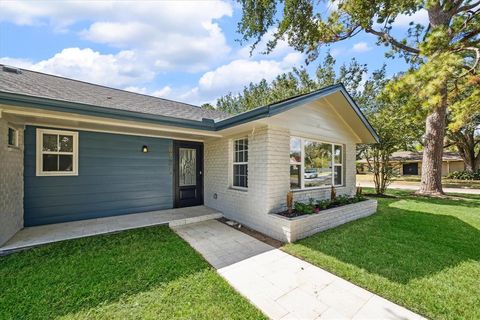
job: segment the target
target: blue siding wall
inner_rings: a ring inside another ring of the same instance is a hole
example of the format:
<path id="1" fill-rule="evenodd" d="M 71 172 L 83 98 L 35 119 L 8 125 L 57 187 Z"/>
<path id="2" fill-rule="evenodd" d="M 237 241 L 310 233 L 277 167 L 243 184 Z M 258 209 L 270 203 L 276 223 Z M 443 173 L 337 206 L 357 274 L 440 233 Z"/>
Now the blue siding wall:
<path id="1" fill-rule="evenodd" d="M 58 176 L 54 177 L 36 176 L 36 127 L 27 126 L 25 133 L 25 173 L 24 216 L 25 226 L 29 226 L 102 217 L 154 210 L 173 208 L 173 176 L 172 172 L 173 144 L 172 140 L 157 138 L 79 131 L 79 176 Z M 141 149 L 144 144 L 149 147 L 149 153 L 142 153 Z"/>

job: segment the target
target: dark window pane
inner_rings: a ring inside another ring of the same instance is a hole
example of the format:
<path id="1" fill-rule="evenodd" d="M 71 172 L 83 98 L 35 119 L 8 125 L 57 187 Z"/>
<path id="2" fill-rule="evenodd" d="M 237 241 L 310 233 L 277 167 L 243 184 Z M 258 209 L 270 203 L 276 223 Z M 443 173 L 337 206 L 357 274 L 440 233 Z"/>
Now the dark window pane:
<path id="1" fill-rule="evenodd" d="M 73 171 L 73 156 L 71 155 L 60 155 L 59 158 L 59 171 Z"/>
<path id="2" fill-rule="evenodd" d="M 300 181 L 300 165 L 290 165 L 290 188 L 293 189 L 299 189 L 300 187 L 301 182 Z"/>
<path id="3" fill-rule="evenodd" d="M 8 128 L 8 145 L 13 146 L 17 145 L 16 144 L 16 133 L 14 129 L 12 128 Z"/>
<path id="4" fill-rule="evenodd" d="M 73 152 L 73 136 L 65 135 L 60 135 L 59 137 L 60 147 L 60 151 L 63 152 Z"/>
<path id="5" fill-rule="evenodd" d="M 58 136 L 57 135 L 47 134 L 43 134 L 43 151 L 58 151 L 58 147 L 57 140 Z"/>
<path id="6" fill-rule="evenodd" d="M 235 186 L 239 186 L 239 177 L 238 175 L 234 175 L 233 184 Z"/>
<path id="7" fill-rule="evenodd" d="M 58 155 L 44 154 L 43 157 L 43 171 L 58 171 Z"/>
<path id="8" fill-rule="evenodd" d="M 343 158 L 342 152 L 342 148 L 341 146 L 335 145 L 334 148 L 334 158 L 335 164 L 342 164 Z"/>
<path id="9" fill-rule="evenodd" d="M 305 187 L 330 186 L 332 183 L 332 145 L 328 144 L 309 141 L 305 141 L 304 146 L 304 163 L 305 167 L 304 172 L 304 179 Z"/>
<path id="10" fill-rule="evenodd" d="M 334 179 L 335 186 L 336 185 L 341 185 L 343 184 L 342 177 L 342 167 L 340 166 L 335 166 Z"/>

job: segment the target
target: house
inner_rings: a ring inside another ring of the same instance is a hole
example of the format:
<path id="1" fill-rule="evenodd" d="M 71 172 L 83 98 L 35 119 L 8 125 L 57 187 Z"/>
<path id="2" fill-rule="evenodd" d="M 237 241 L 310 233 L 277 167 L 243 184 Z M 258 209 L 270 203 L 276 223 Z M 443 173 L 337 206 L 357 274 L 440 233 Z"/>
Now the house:
<path id="1" fill-rule="evenodd" d="M 406 151 L 400 151 L 392 153 L 390 163 L 396 171 L 399 176 L 417 176 L 421 175 L 423 152 L 421 151 L 416 152 Z M 452 152 L 444 152 L 442 160 L 442 176 L 446 176 L 455 171 L 465 171 L 465 165 L 463 160 L 458 153 Z M 358 173 L 368 173 L 368 168 L 366 159 L 357 160 L 357 169 Z"/>
<path id="2" fill-rule="evenodd" d="M 280 240 L 291 241 L 295 238 L 284 228 L 293 222 L 284 221 L 271 214 L 286 208 L 286 194 L 292 189 L 296 201 L 330 196 L 331 186 L 335 186 L 338 194 L 353 194 L 355 190 L 355 149 L 357 143 L 373 143 L 379 138 L 343 86 L 336 85 L 233 116 L 187 104 L 125 91 L 56 76 L 0 65 L 0 245 L 24 227 L 198 205 L 202 204 L 220 211 L 227 217 Z M 321 156 L 314 162 L 304 156 L 306 150 L 318 151 Z"/>

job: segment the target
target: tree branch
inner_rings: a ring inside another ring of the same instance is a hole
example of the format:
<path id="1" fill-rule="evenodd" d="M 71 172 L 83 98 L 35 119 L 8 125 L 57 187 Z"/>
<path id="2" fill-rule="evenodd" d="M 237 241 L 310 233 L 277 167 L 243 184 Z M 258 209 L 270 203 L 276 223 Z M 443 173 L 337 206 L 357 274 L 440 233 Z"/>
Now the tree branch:
<path id="1" fill-rule="evenodd" d="M 474 8 L 479 5 L 480 5 L 480 1 L 476 1 L 478 2 L 471 3 L 471 4 L 460 7 L 459 8 L 455 10 L 453 14 L 457 14 L 457 13 L 470 10 Z"/>
<path id="2" fill-rule="evenodd" d="M 377 31 L 369 27 L 364 30 L 368 33 L 370 33 L 376 35 L 397 48 L 408 52 L 416 55 L 420 54 L 420 50 L 411 47 L 400 42 L 389 35 L 388 33 L 380 31 Z"/>

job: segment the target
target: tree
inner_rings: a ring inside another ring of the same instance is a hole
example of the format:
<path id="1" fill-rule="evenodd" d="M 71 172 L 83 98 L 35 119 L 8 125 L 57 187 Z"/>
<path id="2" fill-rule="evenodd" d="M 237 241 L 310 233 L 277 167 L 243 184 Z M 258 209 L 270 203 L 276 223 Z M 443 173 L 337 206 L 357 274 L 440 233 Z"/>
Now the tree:
<path id="1" fill-rule="evenodd" d="M 200 106 L 200 107 L 205 110 L 215 110 L 214 106 L 212 104 L 208 103 L 205 103 Z"/>
<path id="2" fill-rule="evenodd" d="M 404 57 L 411 66 L 411 70 L 391 84 L 387 90 L 392 90 L 392 97 L 396 95 L 406 98 L 406 109 L 422 109 L 426 113 L 424 148 L 420 194 L 437 195 L 443 194 L 441 182 L 441 168 L 446 117 L 450 99 L 456 81 L 477 75 L 480 58 L 479 38 L 480 30 L 480 0 L 430 0 L 426 1 L 414 0 L 374 0 L 370 1 L 358 0 L 338 0 L 330 10 L 321 9 L 316 0 L 286 0 L 281 3 L 274 0 L 241 0 L 243 13 L 238 29 L 243 36 L 244 41 L 254 40 L 253 48 L 269 30 L 274 29 L 274 35 L 267 45 L 267 53 L 272 51 L 280 40 L 285 40 L 296 50 L 307 53 L 310 62 L 318 57 L 319 49 L 323 46 L 353 37 L 362 31 L 377 37 L 378 44 L 390 47 L 392 51 L 387 55 Z M 393 23 L 398 16 L 418 12 L 425 9 L 429 18 L 428 26 L 412 23 L 405 38 L 396 38 Z"/>
<path id="3" fill-rule="evenodd" d="M 473 172 L 480 169 L 480 113 L 473 116 L 470 122 L 466 124 L 462 128 L 454 130 L 450 129 L 447 134 L 448 142 L 446 146 L 454 146 L 465 163 L 465 167 L 466 171 Z"/>

